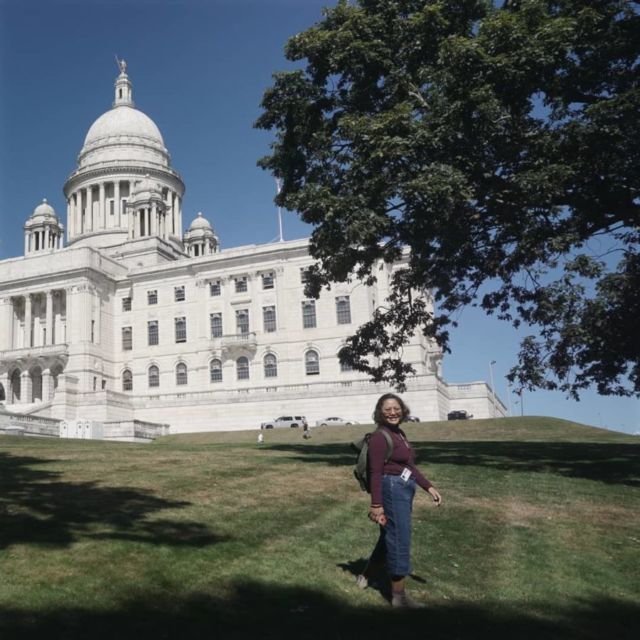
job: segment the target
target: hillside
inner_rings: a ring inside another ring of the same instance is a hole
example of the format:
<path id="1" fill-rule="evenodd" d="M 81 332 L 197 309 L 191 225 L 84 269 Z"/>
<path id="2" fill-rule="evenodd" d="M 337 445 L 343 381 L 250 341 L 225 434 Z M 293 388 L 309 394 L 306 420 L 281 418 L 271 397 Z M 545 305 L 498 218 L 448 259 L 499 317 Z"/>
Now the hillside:
<path id="1" fill-rule="evenodd" d="M 257 431 L 169 436 L 148 445 L 0 437 L 0 638 L 17 638 L 203 638 L 296 638 L 387 637 L 397 631 L 397 619 L 378 590 L 358 591 L 353 582 L 376 538 L 376 530 L 366 518 L 367 498 L 350 475 L 354 457 L 347 445 L 372 426 L 312 429 L 308 442 L 298 430 L 268 431 L 264 446 L 256 445 Z M 408 587 L 428 608 L 403 617 L 403 629 L 436 638 L 632 638 L 640 610 L 640 512 L 640 439 L 552 418 L 528 417 L 493 420 L 413 424 L 406 426 L 424 472 L 441 489 L 445 505 L 439 509 L 419 495 L 414 508 L 414 573 Z"/>

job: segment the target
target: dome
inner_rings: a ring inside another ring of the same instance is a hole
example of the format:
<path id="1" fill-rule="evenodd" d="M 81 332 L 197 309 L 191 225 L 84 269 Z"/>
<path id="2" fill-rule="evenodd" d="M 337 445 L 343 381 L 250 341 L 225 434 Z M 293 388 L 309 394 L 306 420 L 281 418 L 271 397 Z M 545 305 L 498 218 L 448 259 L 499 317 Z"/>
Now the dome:
<path id="1" fill-rule="evenodd" d="M 51 205 L 47 202 L 46 197 L 34 210 L 31 216 L 32 219 L 40 217 L 50 217 L 57 218 L 55 211 Z"/>
<path id="2" fill-rule="evenodd" d="M 100 116 L 91 126 L 84 141 L 84 149 L 97 143 L 111 141 L 115 138 L 143 138 L 164 148 L 164 142 L 161 134 L 155 123 L 144 113 L 130 106 L 122 105 L 114 108 Z"/>
<path id="3" fill-rule="evenodd" d="M 196 217 L 189 226 L 188 231 L 205 230 L 209 230 L 213 231 L 212 227 L 206 218 L 205 219 L 200 211 Z"/>

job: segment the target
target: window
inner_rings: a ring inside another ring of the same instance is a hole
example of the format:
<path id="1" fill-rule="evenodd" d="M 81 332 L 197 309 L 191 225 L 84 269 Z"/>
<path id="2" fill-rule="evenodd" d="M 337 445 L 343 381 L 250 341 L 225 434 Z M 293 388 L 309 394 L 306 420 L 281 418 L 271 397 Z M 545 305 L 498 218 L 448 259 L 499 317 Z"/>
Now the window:
<path id="1" fill-rule="evenodd" d="M 175 343 L 182 343 L 187 341 L 186 317 L 179 317 L 175 319 Z"/>
<path id="2" fill-rule="evenodd" d="M 221 294 L 221 283 L 218 279 L 217 281 L 213 281 L 209 283 L 210 296 L 214 297 L 216 296 L 220 296 Z"/>
<path id="3" fill-rule="evenodd" d="M 262 289 L 265 290 L 274 288 L 274 275 L 272 271 L 268 273 L 262 273 Z"/>
<path id="4" fill-rule="evenodd" d="M 158 301 L 157 290 L 148 290 L 147 293 L 148 305 L 153 305 L 157 304 Z"/>
<path id="5" fill-rule="evenodd" d="M 185 289 L 184 285 L 180 286 L 174 287 L 174 300 L 177 301 L 184 301 L 185 299 Z"/>
<path id="6" fill-rule="evenodd" d="M 264 358 L 264 374 L 265 378 L 272 378 L 277 377 L 277 357 L 273 354 L 267 354 Z"/>
<path id="7" fill-rule="evenodd" d="M 343 372 L 349 372 L 353 370 L 352 366 L 347 362 L 343 362 L 343 355 L 346 351 L 347 350 L 343 349 L 338 353 L 338 357 L 340 362 L 340 371 Z"/>
<path id="8" fill-rule="evenodd" d="M 90 343 L 94 343 L 95 341 L 95 320 L 91 320 Z M 46 343 L 46 333 L 45 335 L 45 345 Z"/>
<path id="9" fill-rule="evenodd" d="M 302 306 L 303 328 L 316 328 L 316 315 L 315 300 L 309 301 L 303 301 Z"/>
<path id="10" fill-rule="evenodd" d="M 276 311 L 275 306 L 267 306 L 263 308 L 263 327 L 265 332 L 276 332 Z"/>
<path id="11" fill-rule="evenodd" d="M 127 369 L 122 372 L 122 387 L 123 391 L 130 391 L 133 389 L 133 385 L 132 372 Z"/>
<path id="12" fill-rule="evenodd" d="M 221 360 L 215 359 L 210 362 L 210 382 L 222 382 L 223 378 L 222 373 L 222 365 Z"/>
<path id="13" fill-rule="evenodd" d="M 132 327 L 128 326 L 122 328 L 122 350 L 132 350 Z"/>
<path id="14" fill-rule="evenodd" d="M 300 270 L 300 280 L 301 284 L 306 284 L 308 281 L 309 267 L 301 267 Z"/>
<path id="15" fill-rule="evenodd" d="M 159 341 L 158 322 L 157 320 L 148 321 L 148 345 L 150 346 L 154 345 L 158 345 Z"/>
<path id="16" fill-rule="evenodd" d="M 248 288 L 248 282 L 246 276 L 244 276 L 235 278 L 235 293 L 247 292 Z"/>
<path id="17" fill-rule="evenodd" d="M 122 311 L 131 311 L 132 302 L 132 298 L 130 297 L 125 297 L 123 298 L 122 299 Z"/>
<path id="18" fill-rule="evenodd" d="M 155 365 L 151 365 L 148 370 L 148 384 L 149 388 L 154 388 L 159 387 L 159 368 Z"/>
<path id="19" fill-rule="evenodd" d="M 188 380 L 187 369 L 187 365 L 184 363 L 179 363 L 176 367 L 176 385 L 187 385 Z"/>
<path id="20" fill-rule="evenodd" d="M 320 373 L 319 364 L 319 357 L 316 351 L 310 350 L 305 355 L 305 369 L 306 375 L 317 375 Z"/>
<path id="21" fill-rule="evenodd" d="M 241 356 L 243 357 L 238 358 L 236 362 L 237 378 L 239 380 L 249 380 L 249 363 L 247 357 Z"/>
<path id="22" fill-rule="evenodd" d="M 211 338 L 215 338 L 222 337 L 223 333 L 222 317 L 222 313 L 210 313 L 210 324 Z"/>
<path id="23" fill-rule="evenodd" d="M 236 310 L 236 323 L 237 333 L 240 334 L 245 335 L 249 333 L 249 313 L 247 309 L 241 310 Z"/>
<path id="24" fill-rule="evenodd" d="M 336 304 L 337 324 L 350 324 L 351 322 L 350 300 L 349 296 L 336 296 Z"/>

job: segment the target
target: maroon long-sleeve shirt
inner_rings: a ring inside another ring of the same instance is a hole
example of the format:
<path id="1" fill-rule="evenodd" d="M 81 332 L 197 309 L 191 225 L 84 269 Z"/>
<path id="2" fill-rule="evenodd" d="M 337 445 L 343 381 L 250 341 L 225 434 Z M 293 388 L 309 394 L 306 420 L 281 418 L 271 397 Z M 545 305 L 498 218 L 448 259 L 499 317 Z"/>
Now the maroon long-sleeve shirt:
<path id="1" fill-rule="evenodd" d="M 382 474 L 400 475 L 405 468 L 409 468 L 418 485 L 426 491 L 433 485 L 417 468 L 415 464 L 415 452 L 409 444 L 403 431 L 399 427 L 385 426 L 383 428 L 390 434 L 393 442 L 393 451 L 388 461 L 384 462 L 387 452 L 387 441 L 382 433 L 376 431 L 370 436 L 368 453 L 370 485 L 371 493 L 371 504 L 382 505 Z"/>

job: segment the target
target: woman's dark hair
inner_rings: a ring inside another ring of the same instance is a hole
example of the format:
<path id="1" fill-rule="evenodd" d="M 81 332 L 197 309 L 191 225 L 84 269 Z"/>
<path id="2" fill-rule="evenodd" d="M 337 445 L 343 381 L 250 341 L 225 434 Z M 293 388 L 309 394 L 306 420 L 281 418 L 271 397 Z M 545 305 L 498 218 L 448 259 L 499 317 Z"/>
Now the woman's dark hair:
<path id="1" fill-rule="evenodd" d="M 386 424 L 386 420 L 382 412 L 382 407 L 385 401 L 392 399 L 398 402 L 401 408 L 403 421 L 410 415 L 410 409 L 402 399 L 397 395 L 392 393 L 388 393 L 381 396 L 377 402 L 375 408 L 373 415 L 373 419 L 376 424 L 381 425 Z"/>

